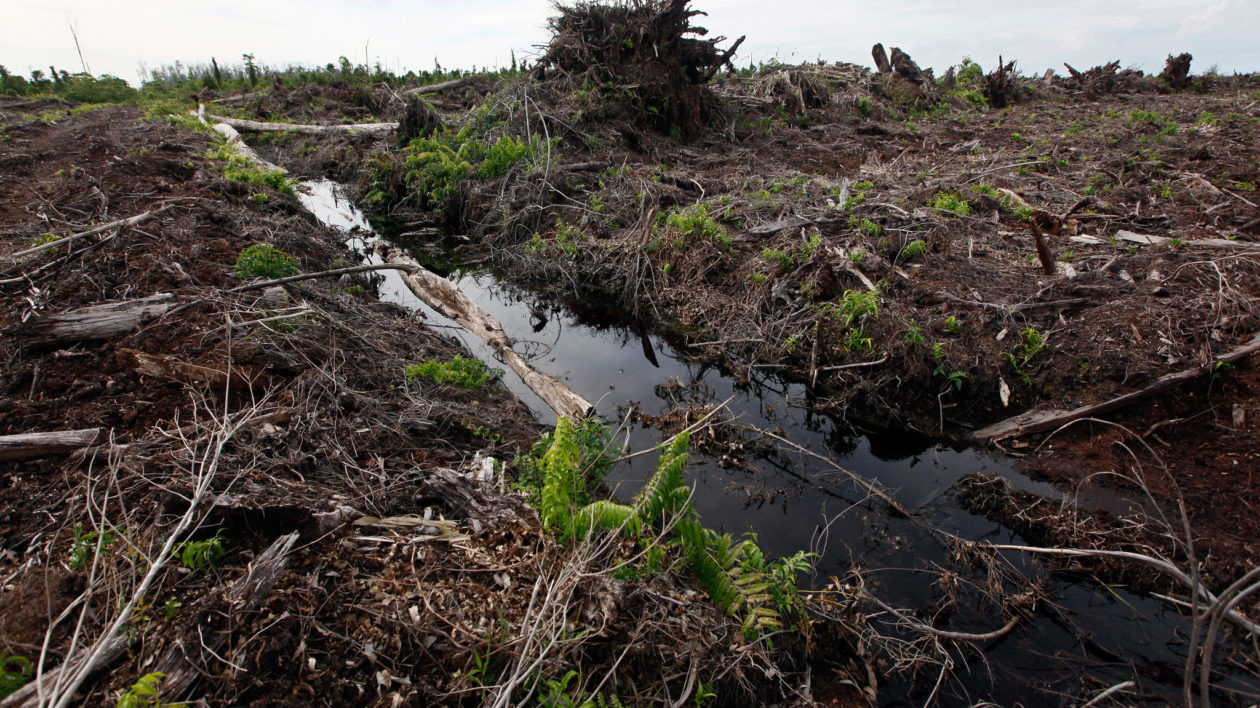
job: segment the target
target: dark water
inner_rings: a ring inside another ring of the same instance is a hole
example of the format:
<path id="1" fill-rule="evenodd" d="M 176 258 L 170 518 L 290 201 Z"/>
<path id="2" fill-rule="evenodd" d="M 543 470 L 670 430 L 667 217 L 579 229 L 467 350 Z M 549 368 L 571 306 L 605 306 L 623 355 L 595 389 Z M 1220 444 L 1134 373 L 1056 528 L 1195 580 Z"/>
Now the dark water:
<path id="1" fill-rule="evenodd" d="M 927 525 L 971 540 L 1023 543 L 1012 531 L 959 508 L 949 488 L 962 476 L 975 472 L 1000 474 L 1014 486 L 1058 500 L 1062 494 L 1015 472 L 1010 461 L 977 449 L 958 449 L 911 433 L 861 434 L 843 421 L 811 411 L 804 387 L 776 380 L 769 371 L 746 371 L 753 384 L 739 385 L 716 369 L 693 362 L 658 337 L 583 321 L 570 312 L 559 312 L 498 282 L 491 274 L 473 271 L 453 277 L 461 289 L 502 322 L 507 333 L 536 368 L 561 379 L 593 403 L 606 421 L 619 422 L 632 401 L 646 414 L 666 414 L 678 404 L 711 404 L 727 400 L 738 425 L 770 430 L 868 480 L 877 482 Z M 695 485 L 694 503 L 708 526 L 737 535 L 753 531 L 766 553 L 778 556 L 809 548 L 819 553 L 816 576 L 806 582 L 816 587 L 860 564 L 885 603 L 927 613 L 941 594 L 934 584 L 946 568 L 974 581 L 937 535 L 889 510 L 829 464 L 781 447 L 761 455 L 746 453 L 733 465 L 695 452 L 689 474 Z M 1090 580 L 1057 575 L 1047 585 L 1049 600 L 1010 634 L 975 651 L 954 654 L 953 677 L 944 681 L 934 697 L 939 705 L 968 705 L 987 700 L 999 705 L 1076 705 L 1118 683 L 1133 679 L 1148 703 L 1178 702 L 1188 623 L 1162 603 Z M 309 183 L 303 201 L 325 222 L 351 231 L 347 240 L 357 248 L 374 239 L 361 215 L 345 201 L 338 202 L 332 182 Z M 881 688 L 881 705 L 921 705 L 936 683 L 939 670 L 928 668 L 919 676 L 902 675 Z M 945 626 L 955 631 L 988 632 L 1004 624 L 1009 615 L 964 593 L 958 614 Z M 655 468 L 654 455 L 645 455 L 611 472 L 608 482 L 622 499 L 630 498 Z M 423 312 L 433 325 L 452 324 L 416 299 L 393 271 L 386 271 L 381 297 Z M 532 408 L 540 420 L 554 423 L 554 414 L 509 370 L 502 382 Z M 659 430 L 631 425 L 630 450 L 650 449 L 663 439 Z M 492 351 L 477 338 L 452 328 L 474 354 L 495 366 Z M 1033 573 L 1035 560 L 1012 553 L 1007 558 L 1022 571 Z M 1123 507 L 1123 499 L 1098 498 L 1104 506 Z M 1144 702 L 1129 692 L 1128 702 Z"/>

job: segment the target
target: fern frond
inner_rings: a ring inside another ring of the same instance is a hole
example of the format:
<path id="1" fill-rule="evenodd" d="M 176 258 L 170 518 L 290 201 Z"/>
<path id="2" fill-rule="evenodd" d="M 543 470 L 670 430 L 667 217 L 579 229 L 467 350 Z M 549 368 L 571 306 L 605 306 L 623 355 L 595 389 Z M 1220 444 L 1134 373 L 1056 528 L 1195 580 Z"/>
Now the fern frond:
<path id="1" fill-rule="evenodd" d="M 641 526 L 634 507 L 605 500 L 598 500 L 581 509 L 573 520 L 573 528 L 575 535 L 584 536 L 595 529 L 618 530 L 624 527 L 634 536 L 638 536 Z"/>
<path id="2" fill-rule="evenodd" d="M 542 464 L 544 479 L 539 509 L 546 529 L 568 532 L 570 526 L 573 497 L 576 487 L 576 472 L 579 455 L 578 447 L 574 439 L 574 428 L 571 420 L 562 416 L 557 423 L 551 445 L 544 455 Z"/>
<path id="3" fill-rule="evenodd" d="M 687 451 L 690 434 L 684 433 L 676 437 L 661 453 L 656 473 L 648 480 L 639 496 L 639 517 L 644 523 L 652 524 L 660 521 L 667 513 L 682 512 L 687 505 L 689 491 L 685 483 L 684 469 L 690 457 Z"/>

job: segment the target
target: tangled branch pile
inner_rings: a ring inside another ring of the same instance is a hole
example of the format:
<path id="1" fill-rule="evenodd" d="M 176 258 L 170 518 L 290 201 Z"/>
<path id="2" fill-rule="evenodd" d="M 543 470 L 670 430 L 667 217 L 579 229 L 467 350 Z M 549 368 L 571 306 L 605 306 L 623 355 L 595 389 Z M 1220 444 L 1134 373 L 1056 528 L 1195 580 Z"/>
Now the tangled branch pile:
<path id="1" fill-rule="evenodd" d="M 740 38 L 724 52 L 716 46 L 726 38 L 700 39 L 686 35 L 706 36 L 708 29 L 691 25 L 691 18 L 705 13 L 688 9 L 688 0 L 635 0 L 612 4 L 584 3 L 556 8 L 559 14 L 549 21 L 553 39 L 535 67 L 536 78 L 545 79 L 551 68 L 553 76 L 581 77 L 600 85 L 606 94 L 621 93 L 627 97 L 636 119 L 664 132 L 694 133 L 716 115 L 720 107 L 712 93 L 703 87 L 728 62 L 744 38 Z"/>

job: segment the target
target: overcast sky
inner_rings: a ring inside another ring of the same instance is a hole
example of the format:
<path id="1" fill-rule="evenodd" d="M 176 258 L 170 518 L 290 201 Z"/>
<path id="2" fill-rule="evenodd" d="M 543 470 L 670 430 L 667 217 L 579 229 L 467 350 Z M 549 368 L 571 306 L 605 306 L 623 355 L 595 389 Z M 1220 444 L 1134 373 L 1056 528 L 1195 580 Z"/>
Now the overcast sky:
<path id="1" fill-rule="evenodd" d="M 177 61 L 201 64 L 215 56 L 221 64 L 239 63 L 243 52 L 253 53 L 259 63 L 281 67 L 294 63 L 323 65 L 343 55 L 360 64 L 365 56 L 393 70 L 432 68 L 436 58 L 446 68 L 508 64 L 512 49 L 518 58 L 532 56 L 547 38 L 546 19 L 552 12 L 549 0 L 406 0 L 218 0 L 197 3 L 175 0 L 19 0 L 6 9 L 0 28 L 0 63 L 16 74 L 53 65 L 72 72 L 82 70 L 69 27 L 74 24 L 87 65 L 94 74 L 109 73 L 137 83 L 142 65 L 152 68 Z M 1018 9 L 1008 0 L 782 0 L 693 0 L 692 6 L 710 14 L 696 21 L 718 35 L 748 37 L 736 60 L 740 65 L 772 58 L 792 63 L 822 59 L 871 65 L 870 46 L 877 41 L 904 49 L 922 65 L 942 69 L 968 55 L 991 69 L 999 56 L 1017 60 L 1024 73 L 1040 73 L 1050 66 L 1062 73 L 1065 60 L 1080 70 L 1114 59 L 1156 73 L 1169 53 L 1192 52 L 1194 74 L 1216 65 L 1223 72 L 1260 72 L 1260 0 L 1061 0 Z"/>

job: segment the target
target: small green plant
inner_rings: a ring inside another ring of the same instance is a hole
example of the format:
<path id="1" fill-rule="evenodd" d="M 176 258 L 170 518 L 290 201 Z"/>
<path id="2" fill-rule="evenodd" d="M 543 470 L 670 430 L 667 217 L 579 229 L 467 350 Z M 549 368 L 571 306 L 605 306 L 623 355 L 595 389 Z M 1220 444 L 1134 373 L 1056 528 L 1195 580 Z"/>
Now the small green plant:
<path id="1" fill-rule="evenodd" d="M 111 531 L 107 531 L 101 534 L 94 530 L 90 531 L 85 531 L 82 523 L 76 523 L 72 542 L 70 564 L 72 570 L 78 571 L 84 569 L 95 556 L 98 548 L 102 555 L 110 555 L 117 536 Z"/>
<path id="2" fill-rule="evenodd" d="M 1234 367 L 1229 361 L 1219 360 L 1213 363 L 1211 374 L 1211 378 L 1215 379 L 1232 369 Z"/>
<path id="3" fill-rule="evenodd" d="M 31 681 L 33 677 L 31 662 L 27 658 L 17 655 L 10 655 L 0 651 L 0 699 L 7 697 Z"/>
<path id="4" fill-rule="evenodd" d="M 939 192 L 931 203 L 932 208 L 959 216 L 968 216 L 972 212 L 969 203 L 958 195 L 951 192 Z"/>
<path id="5" fill-rule="evenodd" d="M 256 278 L 277 279 L 296 275 L 300 273 L 296 260 L 291 256 L 267 243 L 257 243 L 241 251 L 232 272 L 243 281 Z"/>
<path id="6" fill-rule="evenodd" d="M 867 219 L 863 219 L 858 227 L 860 232 L 864 235 L 874 238 L 880 236 L 882 232 L 882 227 L 878 224 Z"/>
<path id="7" fill-rule="evenodd" d="M 182 708 L 183 704 L 171 704 L 162 702 L 160 694 L 160 687 L 167 675 L 162 672 L 152 672 L 141 677 L 131 686 L 129 690 L 121 695 L 116 704 L 117 708 Z"/>
<path id="8" fill-rule="evenodd" d="M 925 241 L 916 239 L 905 245 L 899 253 L 899 259 L 904 260 L 909 260 L 923 255 L 927 253 L 928 249 L 927 245 Z"/>
<path id="9" fill-rule="evenodd" d="M 485 385 L 492 376 L 496 378 L 503 375 L 503 371 L 499 369 L 490 369 L 480 360 L 457 355 L 446 361 L 430 360 L 406 366 L 404 370 L 405 375 L 409 380 L 419 377 L 425 377 L 439 384 L 452 384 L 467 389 L 477 389 Z"/>
<path id="10" fill-rule="evenodd" d="M 184 568 L 197 572 L 208 574 L 215 568 L 225 553 L 223 545 L 223 529 L 220 529 L 213 537 L 200 541 L 185 541 L 179 544 L 174 550 Z"/>
<path id="11" fill-rule="evenodd" d="M 961 329 L 961 323 L 956 316 L 950 315 L 945 318 L 944 325 L 947 331 L 954 334 L 958 333 Z"/>
<path id="12" fill-rule="evenodd" d="M 682 209 L 674 208 L 664 215 L 663 224 L 665 228 L 677 234 L 685 240 L 698 239 L 710 240 L 722 248 L 729 248 L 731 244 L 730 238 L 725 228 L 712 217 L 708 207 L 702 204 L 694 204 Z"/>
<path id="13" fill-rule="evenodd" d="M 251 199 L 256 203 L 260 205 L 266 205 L 269 201 L 269 195 L 264 192 L 255 192 L 250 195 Z"/>
<path id="14" fill-rule="evenodd" d="M 859 114 L 864 118 L 869 118 L 872 114 L 871 102 L 868 96 L 862 96 L 857 99 L 856 106 Z"/>
<path id="15" fill-rule="evenodd" d="M 1011 352 L 1006 352 L 1007 359 L 1015 370 L 1025 382 L 1031 384 L 1032 379 L 1026 368 L 1031 360 L 1045 348 L 1046 342 L 1044 334 L 1038 329 L 1030 327 L 1022 330 L 1020 343 L 1015 346 Z"/>
<path id="16" fill-rule="evenodd" d="M 915 345 L 922 345 L 926 344 L 926 338 L 922 331 L 922 328 L 916 325 L 910 325 L 903 334 L 903 339 Z"/>
<path id="17" fill-rule="evenodd" d="M 1256 187 L 1254 183 L 1245 181 L 1240 181 L 1235 184 L 1236 188 L 1240 191 L 1248 193 L 1256 192 Z"/>
<path id="18" fill-rule="evenodd" d="M 32 247 L 39 246 L 58 240 L 59 237 L 52 233 L 47 232 L 35 237 L 30 240 L 30 244 Z"/>

